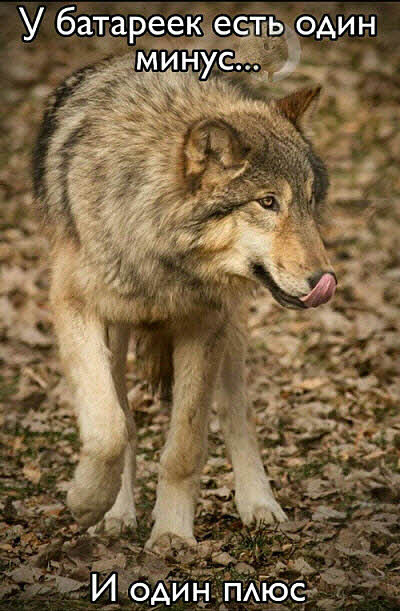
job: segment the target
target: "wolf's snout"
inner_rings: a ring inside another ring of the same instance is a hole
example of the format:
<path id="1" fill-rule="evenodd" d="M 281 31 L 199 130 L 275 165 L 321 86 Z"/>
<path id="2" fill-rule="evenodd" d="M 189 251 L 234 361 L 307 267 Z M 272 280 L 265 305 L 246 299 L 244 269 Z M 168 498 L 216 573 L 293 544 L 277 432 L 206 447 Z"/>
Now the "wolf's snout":
<path id="1" fill-rule="evenodd" d="M 312 291 L 305 296 L 300 298 L 306 307 L 316 307 L 329 301 L 333 296 L 335 292 L 337 284 L 337 280 L 335 274 L 331 272 L 322 272 L 311 277 L 309 281 L 312 287 Z"/>

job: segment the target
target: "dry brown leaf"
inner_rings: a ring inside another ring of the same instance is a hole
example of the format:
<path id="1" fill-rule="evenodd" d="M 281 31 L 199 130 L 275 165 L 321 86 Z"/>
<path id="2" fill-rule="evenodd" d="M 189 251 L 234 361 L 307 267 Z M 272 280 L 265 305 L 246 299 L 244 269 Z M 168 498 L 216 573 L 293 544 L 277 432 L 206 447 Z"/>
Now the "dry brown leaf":
<path id="1" fill-rule="evenodd" d="M 41 477 L 41 471 L 39 465 L 38 465 L 34 463 L 26 463 L 23 468 L 23 473 L 24 477 L 35 484 L 37 484 L 39 481 Z"/>

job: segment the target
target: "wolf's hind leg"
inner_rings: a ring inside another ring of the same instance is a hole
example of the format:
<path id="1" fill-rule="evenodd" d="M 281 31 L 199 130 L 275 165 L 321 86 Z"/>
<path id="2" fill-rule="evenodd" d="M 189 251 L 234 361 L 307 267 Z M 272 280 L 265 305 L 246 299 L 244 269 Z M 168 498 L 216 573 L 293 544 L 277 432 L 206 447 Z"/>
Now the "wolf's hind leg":
<path id="1" fill-rule="evenodd" d="M 96 524 L 113 505 L 121 486 L 121 475 L 128 436 L 127 421 L 119 400 L 112 376 L 110 356 L 106 341 L 106 325 L 93 311 L 89 311 L 82 302 L 66 293 L 68 273 L 64 266 L 57 269 L 56 265 L 51 292 L 54 315 L 54 323 L 59 342 L 60 355 L 74 392 L 75 404 L 80 431 L 81 445 L 80 459 L 74 475 L 74 479 L 67 496 L 67 502 L 75 518 L 81 526 L 86 527 Z"/>
<path id="2" fill-rule="evenodd" d="M 227 452 L 233 466 L 235 482 L 235 499 L 237 508 L 243 523 L 247 525 L 253 522 L 260 522 L 271 523 L 287 519 L 285 514 L 275 499 L 268 479 L 266 475 L 258 448 L 254 421 L 251 414 L 246 395 L 245 380 L 245 364 L 246 342 L 245 337 L 240 327 L 232 324 L 227 335 L 227 349 L 222 363 L 220 383 L 218 384 L 217 399 L 220 421 L 227 448 Z"/>
<path id="3" fill-rule="evenodd" d="M 136 469 L 136 429 L 133 415 L 129 408 L 127 397 L 125 373 L 126 373 L 126 359 L 129 341 L 130 329 L 129 325 L 123 324 L 110 324 L 107 330 L 108 344 L 111 354 L 112 373 L 119 400 L 126 416 L 129 439 L 125 451 L 121 487 L 115 502 L 111 509 L 105 514 L 104 518 L 93 529 L 94 533 L 103 531 L 111 535 L 119 535 L 125 528 L 136 528 L 136 517 L 134 497 L 134 489 Z"/>
<path id="4" fill-rule="evenodd" d="M 153 512 L 155 523 L 147 547 L 151 547 L 163 535 L 167 533 L 180 536 L 190 542 L 195 542 L 193 534 L 193 523 L 201 471 L 206 458 L 207 448 L 208 418 L 222 350 L 221 346 L 223 335 L 223 330 L 210 327 L 207 322 L 196 324 L 191 321 L 191 328 L 182 331 L 174 340 L 173 364 L 174 368 L 173 407 L 170 427 L 165 447 L 161 456 L 156 505 Z"/>

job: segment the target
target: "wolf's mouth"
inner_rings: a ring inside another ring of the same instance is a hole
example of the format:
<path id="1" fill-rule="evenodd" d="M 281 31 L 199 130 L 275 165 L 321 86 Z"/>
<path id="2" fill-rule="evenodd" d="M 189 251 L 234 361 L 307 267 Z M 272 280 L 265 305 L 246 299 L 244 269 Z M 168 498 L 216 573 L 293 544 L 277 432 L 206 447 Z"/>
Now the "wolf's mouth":
<path id="1" fill-rule="evenodd" d="M 269 289 L 272 295 L 278 303 L 287 308 L 294 309 L 305 309 L 306 306 L 299 298 L 289 294 L 282 290 L 276 283 L 269 272 L 260 264 L 253 264 L 252 269 L 254 274 L 262 283 L 265 286 Z"/>

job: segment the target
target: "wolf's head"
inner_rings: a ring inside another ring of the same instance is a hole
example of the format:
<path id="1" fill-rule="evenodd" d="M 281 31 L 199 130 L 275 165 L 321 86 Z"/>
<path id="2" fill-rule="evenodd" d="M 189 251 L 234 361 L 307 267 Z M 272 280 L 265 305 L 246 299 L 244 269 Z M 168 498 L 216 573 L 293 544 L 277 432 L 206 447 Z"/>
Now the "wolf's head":
<path id="1" fill-rule="evenodd" d="M 191 223 L 198 229 L 197 248 L 198 261 L 210 277 L 237 276 L 258 281 L 268 288 L 279 303 L 289 308 L 315 307 L 328 301 L 335 293 L 336 279 L 320 236 L 318 217 L 329 185 L 325 166 L 314 152 L 306 133 L 307 127 L 319 96 L 320 88 L 302 90 L 280 100 L 245 105 L 238 111 L 233 104 L 232 111 L 199 121 L 187 132 L 184 148 L 184 170 L 185 180 L 192 204 Z"/>

